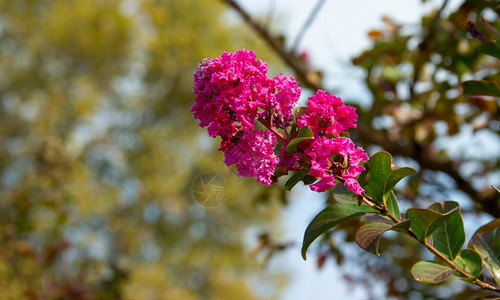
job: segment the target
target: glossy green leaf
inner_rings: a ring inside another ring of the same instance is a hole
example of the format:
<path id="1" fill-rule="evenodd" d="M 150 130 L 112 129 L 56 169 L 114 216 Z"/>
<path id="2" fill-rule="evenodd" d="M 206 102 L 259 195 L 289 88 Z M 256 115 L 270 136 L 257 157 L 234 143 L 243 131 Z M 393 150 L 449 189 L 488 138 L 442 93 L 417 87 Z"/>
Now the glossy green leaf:
<path id="1" fill-rule="evenodd" d="M 401 219 L 400 215 L 400 211 L 398 202 L 395 194 L 394 191 L 391 191 L 388 195 L 386 199 L 387 210 L 394 216 L 399 220 Z"/>
<path id="2" fill-rule="evenodd" d="M 416 173 L 415 169 L 407 167 L 393 167 L 393 162 L 392 157 L 388 152 L 381 151 L 373 155 L 366 164 L 370 166 L 368 168 L 369 172 L 366 176 L 360 176 L 360 180 L 367 194 L 371 196 L 375 203 L 382 204 L 387 207 L 387 202 L 391 201 L 392 209 L 395 211 L 394 199 L 388 200 L 393 189 L 398 182 L 405 177 Z"/>
<path id="3" fill-rule="evenodd" d="M 492 42 L 488 42 L 481 47 L 481 52 L 488 55 L 495 57 L 498 59 L 500 59 L 500 49 L 496 44 Z"/>
<path id="4" fill-rule="evenodd" d="M 291 140 L 286 147 L 286 151 L 289 153 L 295 153 L 299 150 L 297 148 L 300 143 L 306 140 L 311 139 L 309 138 L 296 138 L 292 140 Z"/>
<path id="5" fill-rule="evenodd" d="M 479 253 L 487 269 L 494 279 L 497 284 L 500 285 L 500 218 L 498 218 L 479 228 L 475 233 L 471 239 L 469 243 L 469 247 Z"/>
<path id="6" fill-rule="evenodd" d="M 304 126 L 300 128 L 298 134 L 298 138 L 312 138 L 314 136 L 312 130 L 309 126 Z"/>
<path id="7" fill-rule="evenodd" d="M 460 212 L 458 203 L 451 201 L 444 201 L 446 202 L 433 204 L 428 208 L 439 213 L 445 214 L 453 210 L 453 211 L 435 230 L 432 234 L 433 244 L 434 248 L 435 248 L 449 259 L 454 260 L 456 256 L 462 248 L 465 242 L 465 235 L 464 224 Z"/>
<path id="8" fill-rule="evenodd" d="M 497 85 L 493 82 L 486 81 L 470 80 L 471 81 L 467 81 L 463 82 L 463 94 L 468 95 L 484 95 L 491 96 L 500 97 L 500 90 Z"/>
<path id="9" fill-rule="evenodd" d="M 290 190 L 299 182 L 308 174 L 309 170 L 302 170 L 297 172 L 290 177 L 285 184 L 284 189 L 286 190 Z"/>
<path id="10" fill-rule="evenodd" d="M 411 219 L 412 221 L 410 228 L 412 230 L 419 240 L 424 241 L 436 230 L 438 226 L 448 218 L 454 211 L 458 210 L 458 207 L 457 207 L 444 214 L 437 212 L 433 210 L 427 209 L 412 208 L 408 210 L 406 215 L 407 219 Z"/>
<path id="11" fill-rule="evenodd" d="M 433 262 L 423 261 L 418 261 L 411 269 L 411 274 L 417 281 L 422 282 L 429 284 L 436 284 L 441 282 L 447 279 L 452 276 L 455 272 L 455 270 L 445 266 L 443 266 Z"/>
<path id="12" fill-rule="evenodd" d="M 483 269 L 483 265 L 482 260 L 480 256 L 476 251 L 469 249 L 462 249 L 459 253 L 454 262 L 463 270 L 469 274 L 476 278 L 481 275 Z"/>
<path id="13" fill-rule="evenodd" d="M 353 192 L 349 191 L 342 183 L 337 183 L 334 188 L 332 194 L 333 200 L 337 203 L 353 203 L 353 201 L 357 201 L 355 200 Z"/>
<path id="14" fill-rule="evenodd" d="M 359 206 L 357 203 L 334 203 L 323 210 L 314 218 L 305 231 L 301 253 L 305 261 L 307 250 L 311 243 L 319 236 L 335 226 L 339 224 L 369 213 L 376 213 L 376 210 L 366 205 Z"/>
<path id="15" fill-rule="evenodd" d="M 363 249 L 367 251 L 376 255 L 379 255 L 379 251 L 378 249 L 381 237 L 386 232 L 390 230 L 399 231 L 407 231 L 410 225 L 411 220 L 406 220 L 406 221 L 393 225 L 386 223 L 375 222 L 369 223 L 364 225 L 357 231 L 355 239 L 357 244 Z"/>

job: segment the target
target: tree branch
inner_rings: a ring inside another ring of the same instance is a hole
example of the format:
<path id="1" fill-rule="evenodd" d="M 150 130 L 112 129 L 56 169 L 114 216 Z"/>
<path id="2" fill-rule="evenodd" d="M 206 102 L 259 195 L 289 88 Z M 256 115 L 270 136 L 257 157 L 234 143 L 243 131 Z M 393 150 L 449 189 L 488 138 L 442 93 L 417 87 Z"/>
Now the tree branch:
<path id="1" fill-rule="evenodd" d="M 482 281 L 474 277 L 461 268 L 453 261 L 449 259 L 439 251 L 426 241 L 427 239 L 422 240 L 418 238 L 416 234 L 411 230 L 413 229 L 408 229 L 407 234 L 425 247 L 432 253 L 443 261 L 450 267 L 455 270 L 459 273 L 466 278 L 474 280 L 473 283 L 479 286 L 485 290 L 490 290 L 495 292 L 500 293 L 500 288 L 492 285 L 486 282 L 487 281 Z M 361 194 L 363 195 L 358 195 L 357 198 L 369 206 L 379 211 L 383 215 L 387 216 L 392 220 L 394 224 L 398 224 L 403 222 L 397 218 L 393 215 L 384 207 L 377 206 L 369 195 L 365 193 Z M 340 178 L 339 180 L 343 183 L 344 181 Z"/>

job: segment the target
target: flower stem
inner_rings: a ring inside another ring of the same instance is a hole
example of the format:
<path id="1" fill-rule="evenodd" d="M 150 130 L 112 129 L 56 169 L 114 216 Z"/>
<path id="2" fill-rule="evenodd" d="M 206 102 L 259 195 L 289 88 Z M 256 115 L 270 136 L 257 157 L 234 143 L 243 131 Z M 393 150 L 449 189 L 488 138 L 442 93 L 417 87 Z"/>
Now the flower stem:
<path id="1" fill-rule="evenodd" d="M 270 123 L 261 117 L 259 115 L 258 119 L 261 123 L 264 126 L 272 132 L 281 140 L 285 143 L 287 143 L 290 141 L 284 137 L 283 136 L 276 128 L 272 127 Z"/>

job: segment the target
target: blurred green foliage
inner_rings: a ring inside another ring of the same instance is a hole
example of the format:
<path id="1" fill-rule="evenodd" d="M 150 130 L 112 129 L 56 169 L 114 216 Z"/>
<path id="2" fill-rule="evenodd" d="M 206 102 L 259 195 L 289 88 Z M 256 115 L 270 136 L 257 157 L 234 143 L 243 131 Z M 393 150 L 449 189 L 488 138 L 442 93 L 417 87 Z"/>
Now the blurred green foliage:
<path id="1" fill-rule="evenodd" d="M 246 46 L 258 50 L 263 48 L 248 30 L 225 22 L 230 17 L 217 1 L 199 0 L 156 1 L 66 0 L 0 1 L 0 299 L 250 299 L 274 297 L 286 278 L 276 272 L 267 278 L 259 272 L 261 266 L 244 248 L 244 234 L 253 224 L 270 222 L 277 210 L 275 205 L 255 205 L 254 199 L 266 200 L 280 196 L 269 189 L 265 191 L 253 181 L 238 181 L 213 150 L 215 145 L 193 121 L 188 108 L 193 104 L 192 74 L 199 60 Z M 191 195 L 191 185 L 197 176 L 208 171 L 221 174 L 228 185 L 224 204 L 212 209 L 204 208 L 194 202 Z M 259 280 L 265 280 L 270 288 L 260 291 L 255 289 Z M 264 50 L 258 56 L 269 59 Z"/>

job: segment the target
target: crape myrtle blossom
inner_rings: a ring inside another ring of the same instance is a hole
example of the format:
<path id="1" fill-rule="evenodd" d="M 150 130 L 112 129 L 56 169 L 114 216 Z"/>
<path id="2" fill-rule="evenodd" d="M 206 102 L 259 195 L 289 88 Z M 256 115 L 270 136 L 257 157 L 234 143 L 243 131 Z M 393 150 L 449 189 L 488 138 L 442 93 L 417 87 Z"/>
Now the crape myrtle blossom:
<path id="1" fill-rule="evenodd" d="M 309 172 L 311 176 L 320 178 L 322 179 L 310 186 L 311 190 L 321 192 L 328 190 L 336 184 L 335 177 L 338 176 L 344 180 L 344 185 L 351 191 L 357 194 L 363 193 L 364 191 L 355 179 L 365 168 L 358 165 L 363 160 L 368 160 L 368 157 L 361 147 L 356 148 L 351 139 L 345 137 L 329 138 L 323 136 L 314 140 L 310 146 L 303 151 L 311 159 L 311 168 Z M 337 162 L 331 158 L 340 155 Z M 348 160 L 346 166 L 342 166 L 344 159 Z"/>
<path id="2" fill-rule="evenodd" d="M 358 165 L 363 161 L 368 160 L 368 157 L 361 147 L 356 147 L 350 138 L 338 136 L 350 128 L 356 128 L 357 115 L 354 107 L 345 105 L 341 99 L 325 92 L 319 89 L 316 95 L 309 97 L 306 112 L 299 117 L 297 124 L 298 127 L 309 126 L 314 134 L 314 140 L 312 144 L 303 151 L 311 160 L 311 168 L 309 175 L 321 178 L 321 180 L 310 186 L 311 190 L 321 192 L 327 190 L 335 185 L 335 176 L 341 177 L 344 181 L 344 185 L 351 191 L 357 194 L 363 193 L 364 191 L 355 179 L 365 168 Z M 333 161 L 332 157 L 341 155 L 340 161 Z M 343 160 L 346 160 L 347 165 L 343 166 Z"/>
<path id="3" fill-rule="evenodd" d="M 302 92 L 293 78 L 280 75 L 274 78 L 267 77 L 268 67 L 263 61 L 257 60 L 254 52 L 243 49 L 235 53 L 224 52 L 219 58 L 202 60 L 194 74 L 194 86 L 192 91 L 196 94 L 195 103 L 191 110 L 195 118 L 200 120 L 200 127 L 208 127 L 209 135 L 213 137 L 220 136 L 222 140 L 220 150 L 225 152 L 226 164 L 231 165 L 236 163 L 238 172 L 241 176 L 248 177 L 252 176 L 264 184 L 269 185 L 276 165 L 279 159 L 275 157 L 273 152 L 277 142 L 274 134 L 254 130 L 256 125 L 255 120 L 259 118 L 280 128 L 286 128 L 293 118 L 292 111 Z M 247 153 L 241 156 L 241 161 L 235 159 L 235 153 Z"/>
<path id="4" fill-rule="evenodd" d="M 272 177 L 279 159 L 274 153 L 274 148 L 277 143 L 275 135 L 271 131 L 258 130 L 253 131 L 245 131 L 243 135 L 238 142 L 232 143 L 225 152 L 225 163 L 229 166 L 233 164 L 236 164 L 239 175 L 245 177 L 253 177 L 265 185 L 269 185 L 273 182 Z"/>
<path id="5" fill-rule="evenodd" d="M 297 123 L 298 127 L 308 126 L 312 129 L 316 136 L 321 133 L 326 134 L 340 134 L 350 128 L 355 128 L 356 126 L 357 115 L 354 107 L 345 105 L 339 97 L 332 96 L 331 93 L 327 94 L 323 90 L 318 90 L 316 95 L 309 97 L 306 113 L 300 117 Z"/>
<path id="6" fill-rule="evenodd" d="M 196 119 L 200 120 L 200 127 L 207 127 L 210 136 L 215 137 L 220 136 L 222 141 L 219 149 L 225 153 L 225 163 L 229 166 L 235 164 L 239 175 L 245 177 L 253 177 L 265 185 L 269 185 L 277 181 L 277 177 L 286 174 L 290 171 L 308 170 L 308 175 L 320 179 L 309 187 L 314 191 L 320 192 L 330 189 L 340 179 L 348 189 L 357 194 L 365 192 L 355 178 L 365 169 L 359 163 L 369 158 L 361 147 L 356 147 L 350 138 L 339 136 L 345 131 L 356 126 L 357 115 L 353 107 L 345 105 L 341 99 L 321 91 L 309 98 L 308 106 L 296 121 L 297 129 L 308 125 L 314 135 L 298 144 L 297 152 L 290 153 L 286 150 L 289 143 L 295 138 L 290 130 L 293 118 L 293 110 L 300 96 L 301 91 L 294 78 L 281 75 L 271 78 L 267 77 L 268 68 L 265 63 L 257 59 L 254 52 L 243 49 L 233 53 L 223 53 L 219 58 L 203 60 L 194 74 L 195 105 L 190 109 Z M 257 120 L 265 129 L 257 129 Z M 278 148 L 278 138 L 282 143 Z"/>
<path id="7" fill-rule="evenodd" d="M 281 128 L 287 127 L 292 119 L 292 110 L 299 98 L 301 91 L 296 82 L 293 78 L 280 75 L 274 78 L 267 77 L 268 67 L 263 61 L 257 60 L 254 52 L 243 49 L 235 53 L 224 52 L 220 57 L 213 59 L 206 59 L 199 63 L 199 67 L 194 74 L 194 86 L 192 91 L 196 94 L 195 103 L 191 110 L 195 118 L 200 120 L 200 127 L 208 126 L 209 134 L 213 137 L 220 136 L 224 140 L 228 139 L 239 130 L 251 130 L 255 128 L 255 119 L 260 116 L 270 121 L 270 112 L 273 112 L 273 118 L 276 124 L 281 123 Z"/>

